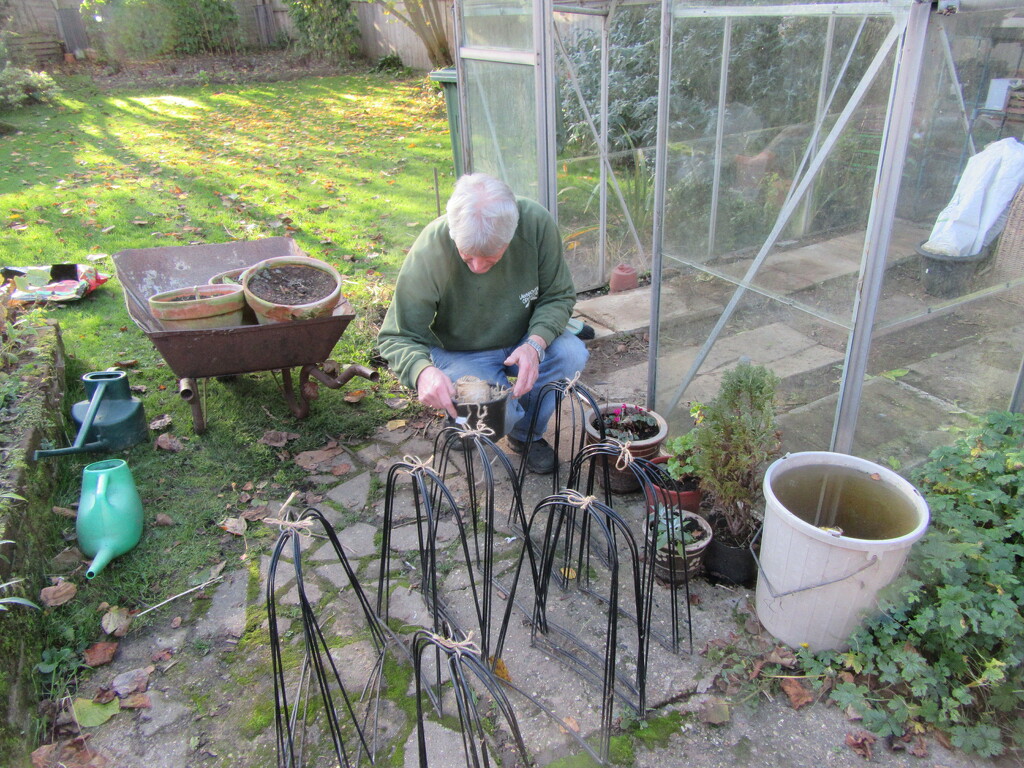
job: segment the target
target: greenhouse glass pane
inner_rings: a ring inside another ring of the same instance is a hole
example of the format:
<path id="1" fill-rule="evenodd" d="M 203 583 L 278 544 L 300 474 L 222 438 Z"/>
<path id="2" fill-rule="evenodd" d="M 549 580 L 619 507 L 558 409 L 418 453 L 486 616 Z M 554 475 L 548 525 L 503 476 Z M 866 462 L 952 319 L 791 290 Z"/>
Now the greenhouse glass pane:
<path id="1" fill-rule="evenodd" d="M 538 161 L 536 145 L 535 71 L 533 67 L 466 59 L 464 63 L 466 73 L 469 132 L 474 171 L 489 173 L 503 179 L 520 195 L 538 199 Z"/>
<path id="2" fill-rule="evenodd" d="M 986 200 L 1006 216 L 982 236 L 976 253 L 966 246 L 961 259 L 938 259 L 922 255 L 917 246 L 931 237 L 937 221 L 952 198 L 969 157 L 996 141 L 1009 141 L 1018 152 L 1024 128 L 1024 95 L 1001 90 L 1001 81 L 1020 75 L 1024 54 L 1024 29 L 1004 25 L 1006 13 L 966 13 L 948 17 L 933 17 L 913 121 L 913 131 L 898 201 L 896 225 L 871 342 L 868 373 L 855 434 L 855 451 L 864 455 L 893 455 L 905 465 L 950 442 L 949 428 L 966 424 L 969 416 L 1008 407 L 1024 357 L 1024 197 L 1013 198 L 1013 191 L 1024 178 L 1014 180 L 1007 192 L 1008 207 L 994 201 L 994 188 L 986 184 Z M 901 445 L 908 433 L 914 436 L 913 454 Z M 975 236 L 979 228 L 965 223 L 963 230 Z M 907 233 L 897 246 L 896 234 Z"/>
<path id="3" fill-rule="evenodd" d="M 595 16 L 556 14 L 559 111 L 558 116 L 559 218 L 574 254 L 573 272 L 578 287 L 590 288 L 606 283 L 610 270 L 619 263 L 628 263 L 641 272 L 649 271 L 653 202 L 657 101 L 657 78 L 660 17 L 658 6 L 620 7 L 609 21 L 608 100 L 608 139 L 604 154 L 606 173 L 604 198 L 601 194 L 601 72 L 601 19 Z M 602 266 L 598 249 L 603 240 L 606 260 Z M 602 213 L 606 229 L 601 237 Z"/>
<path id="4" fill-rule="evenodd" d="M 462 3 L 464 46 L 533 51 L 534 47 L 533 38 L 533 3 L 529 0 L 498 2 L 494 0 L 466 0 Z"/>
<path id="5" fill-rule="evenodd" d="M 891 82 L 896 31 L 892 17 L 745 15 L 732 18 L 674 18 L 656 391 L 656 404 L 678 431 L 689 427 L 689 402 L 714 396 L 722 373 L 742 359 L 768 366 L 780 377 L 780 418 L 787 450 L 827 449 L 831 438 L 846 348 L 849 338 Z"/>

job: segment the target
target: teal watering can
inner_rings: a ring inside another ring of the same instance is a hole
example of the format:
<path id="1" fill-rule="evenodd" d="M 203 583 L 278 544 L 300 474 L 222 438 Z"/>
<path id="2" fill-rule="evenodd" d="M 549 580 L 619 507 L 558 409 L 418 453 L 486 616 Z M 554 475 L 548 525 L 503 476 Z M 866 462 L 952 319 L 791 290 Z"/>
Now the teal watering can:
<path id="1" fill-rule="evenodd" d="M 72 418 L 80 427 L 73 445 L 66 448 L 40 450 L 34 451 L 34 459 L 50 456 L 97 451 L 114 451 L 126 448 L 148 439 L 148 429 L 141 401 L 132 396 L 126 373 L 122 371 L 103 371 L 84 374 L 82 379 L 88 399 L 74 404 L 71 409 Z"/>
<path id="2" fill-rule="evenodd" d="M 110 561 L 134 548 L 141 538 L 143 523 L 142 504 L 130 470 L 124 460 L 112 459 L 92 463 L 84 467 L 76 526 L 79 548 L 86 556 L 94 558 L 86 573 L 88 579 L 94 578 Z"/>

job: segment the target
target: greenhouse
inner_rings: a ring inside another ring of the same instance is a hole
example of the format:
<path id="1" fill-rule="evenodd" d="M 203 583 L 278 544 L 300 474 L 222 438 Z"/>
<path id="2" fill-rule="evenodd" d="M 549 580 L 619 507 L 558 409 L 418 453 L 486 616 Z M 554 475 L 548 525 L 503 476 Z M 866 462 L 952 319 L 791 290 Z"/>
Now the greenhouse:
<path id="1" fill-rule="evenodd" d="M 1024 8 L 1006 0 L 781 3 L 583 2 L 567 5 L 537 0 L 466 0 L 457 6 L 457 89 L 461 127 L 456 153 L 462 168 L 501 175 L 520 194 L 536 198 L 556 214 L 579 291 L 602 287 L 615 265 L 628 264 L 652 279 L 638 294 L 650 307 L 649 360 L 632 373 L 647 383 L 647 401 L 680 433 L 691 426 L 690 405 L 713 397 L 723 372 L 745 358 L 769 367 L 782 378 L 780 417 L 786 449 L 846 451 L 897 467 L 916 463 L 970 413 L 1022 407 L 1024 196 L 1014 194 L 1023 179 L 1015 166 L 1024 115 Z M 1003 185 L 967 168 L 989 146 L 1003 149 Z M 944 254 L 929 246 L 951 215 L 970 245 Z"/>

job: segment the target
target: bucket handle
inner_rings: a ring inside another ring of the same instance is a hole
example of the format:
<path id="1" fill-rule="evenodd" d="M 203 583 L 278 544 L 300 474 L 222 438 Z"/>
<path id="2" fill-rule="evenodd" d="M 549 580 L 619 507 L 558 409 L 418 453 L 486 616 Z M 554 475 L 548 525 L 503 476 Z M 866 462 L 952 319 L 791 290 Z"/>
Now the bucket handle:
<path id="1" fill-rule="evenodd" d="M 759 574 L 764 578 L 764 582 L 773 599 L 777 599 L 786 596 L 830 585 L 849 579 L 877 563 L 879 557 L 873 553 L 868 561 L 855 570 L 845 575 L 826 581 L 782 592 L 776 592 L 765 572 L 755 551 L 755 545 L 761 537 L 763 530 L 763 524 L 750 542 L 749 547 L 757 566 Z"/>

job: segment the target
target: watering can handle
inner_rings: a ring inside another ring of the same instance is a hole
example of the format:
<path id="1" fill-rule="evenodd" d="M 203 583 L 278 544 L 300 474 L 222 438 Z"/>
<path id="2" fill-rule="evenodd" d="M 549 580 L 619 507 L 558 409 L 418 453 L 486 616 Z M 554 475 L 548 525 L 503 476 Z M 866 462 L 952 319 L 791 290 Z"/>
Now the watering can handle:
<path id="1" fill-rule="evenodd" d="M 108 480 L 108 474 L 104 472 L 98 477 L 96 496 L 105 500 L 106 500 L 106 495 Z"/>

